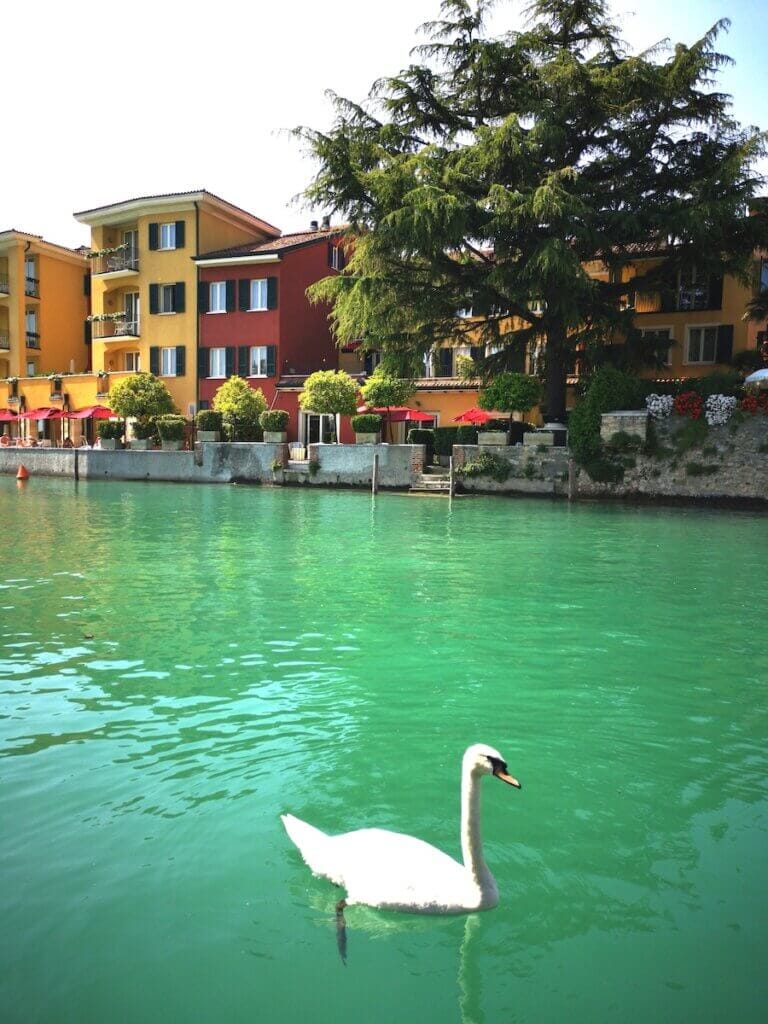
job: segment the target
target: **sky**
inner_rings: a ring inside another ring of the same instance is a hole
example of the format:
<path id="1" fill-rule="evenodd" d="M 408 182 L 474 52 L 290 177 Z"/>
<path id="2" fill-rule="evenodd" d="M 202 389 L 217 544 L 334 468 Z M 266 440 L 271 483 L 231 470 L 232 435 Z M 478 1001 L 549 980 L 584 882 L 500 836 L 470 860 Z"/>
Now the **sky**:
<path id="1" fill-rule="evenodd" d="M 138 196 L 205 188 L 287 231 L 301 230 L 324 211 L 309 211 L 293 200 L 311 180 L 314 165 L 290 132 L 298 124 L 326 130 L 334 116 L 325 90 L 361 101 L 376 78 L 395 73 L 408 63 L 410 49 L 419 41 L 418 26 L 437 15 L 440 0 L 389 0 L 385 5 L 363 0 L 284 0 L 280 3 L 183 0 L 133 0 L 127 5 L 81 0 L 69 2 L 7 0 L 2 14 L 2 58 L 5 104 L 0 200 L 0 229 L 17 228 L 72 247 L 90 242 L 87 228 L 73 220 L 72 212 Z M 764 53 L 766 0 L 614 0 L 613 15 L 632 49 L 644 48 L 664 38 L 691 43 L 724 15 L 733 23 L 719 46 L 737 62 L 722 73 L 722 88 L 733 96 L 733 111 L 739 120 L 768 130 L 768 65 Z M 499 0 L 490 28 L 499 31 L 520 25 L 524 2 Z"/>

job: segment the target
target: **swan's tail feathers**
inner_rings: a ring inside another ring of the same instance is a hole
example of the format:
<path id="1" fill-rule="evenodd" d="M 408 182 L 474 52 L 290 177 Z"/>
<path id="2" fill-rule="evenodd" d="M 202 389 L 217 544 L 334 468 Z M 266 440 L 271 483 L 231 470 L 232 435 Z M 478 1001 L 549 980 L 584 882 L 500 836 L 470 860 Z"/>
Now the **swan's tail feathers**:
<path id="1" fill-rule="evenodd" d="M 333 869 L 330 860 L 329 845 L 332 837 L 303 821 L 289 814 L 283 814 L 281 819 L 289 837 L 299 850 L 305 862 L 315 874 L 333 879 Z"/>

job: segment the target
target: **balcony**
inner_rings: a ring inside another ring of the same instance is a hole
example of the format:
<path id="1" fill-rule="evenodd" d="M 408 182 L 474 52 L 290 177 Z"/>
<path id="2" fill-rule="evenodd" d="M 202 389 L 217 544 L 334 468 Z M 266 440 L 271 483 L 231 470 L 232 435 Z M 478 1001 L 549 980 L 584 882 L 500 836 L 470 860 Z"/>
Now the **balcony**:
<path id="1" fill-rule="evenodd" d="M 0 331 L 0 350 L 4 350 L 6 351 L 10 350 L 10 334 L 4 331 Z"/>
<path id="2" fill-rule="evenodd" d="M 135 249 L 127 248 L 92 258 L 92 274 L 103 279 L 117 279 L 136 276 L 139 271 L 139 258 L 138 253 Z"/>
<path id="3" fill-rule="evenodd" d="M 114 319 L 100 321 L 96 320 L 91 322 L 92 332 L 92 339 L 106 341 L 119 340 L 129 338 L 138 338 L 140 334 L 140 320 Z"/>
<path id="4" fill-rule="evenodd" d="M 39 298 L 40 293 L 39 290 L 39 278 L 25 276 L 25 296 Z"/>
<path id="5" fill-rule="evenodd" d="M 9 279 L 7 274 L 0 274 L 0 297 L 5 297 L 10 294 L 9 283 Z"/>
<path id="6" fill-rule="evenodd" d="M 26 347 L 40 350 L 40 335 L 38 332 L 30 331 L 26 331 Z"/>

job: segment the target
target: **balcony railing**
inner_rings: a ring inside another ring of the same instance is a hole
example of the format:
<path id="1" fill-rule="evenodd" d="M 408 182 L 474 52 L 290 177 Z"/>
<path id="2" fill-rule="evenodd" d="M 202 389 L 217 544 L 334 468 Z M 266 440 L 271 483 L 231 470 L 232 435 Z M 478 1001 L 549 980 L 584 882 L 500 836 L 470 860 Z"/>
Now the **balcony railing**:
<path id="1" fill-rule="evenodd" d="M 26 331 L 26 348 L 40 349 L 40 335 L 38 332 Z"/>
<path id="2" fill-rule="evenodd" d="M 0 274 L 0 294 L 9 294 L 9 277 L 5 274 Z"/>
<path id="3" fill-rule="evenodd" d="M 39 297 L 39 279 L 37 278 L 27 276 L 25 279 L 25 296 Z"/>
<path id="4" fill-rule="evenodd" d="M 127 275 L 137 273 L 139 269 L 139 256 L 136 250 L 130 249 L 97 257 L 92 260 L 92 275 L 123 274 Z"/>
<path id="5" fill-rule="evenodd" d="M 91 325 L 92 327 L 92 338 L 98 340 L 109 340 L 114 338 L 133 337 L 139 338 L 140 334 L 140 324 L 139 320 L 130 321 L 126 319 L 122 320 L 93 321 Z"/>
<path id="6" fill-rule="evenodd" d="M 6 332 L 0 332 L 0 350 L 10 350 L 10 335 Z"/>

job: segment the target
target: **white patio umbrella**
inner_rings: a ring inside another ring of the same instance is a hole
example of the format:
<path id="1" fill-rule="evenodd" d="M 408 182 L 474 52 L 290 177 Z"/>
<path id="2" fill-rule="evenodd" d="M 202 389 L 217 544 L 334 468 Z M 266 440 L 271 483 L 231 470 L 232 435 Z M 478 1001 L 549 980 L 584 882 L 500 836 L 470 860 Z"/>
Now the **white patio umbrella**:
<path id="1" fill-rule="evenodd" d="M 768 368 L 762 368 L 752 373 L 746 377 L 744 383 L 747 384 L 753 384 L 764 387 L 768 387 Z"/>

